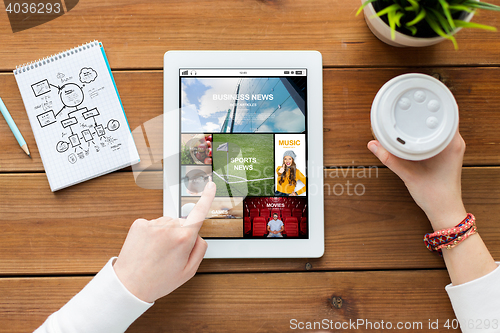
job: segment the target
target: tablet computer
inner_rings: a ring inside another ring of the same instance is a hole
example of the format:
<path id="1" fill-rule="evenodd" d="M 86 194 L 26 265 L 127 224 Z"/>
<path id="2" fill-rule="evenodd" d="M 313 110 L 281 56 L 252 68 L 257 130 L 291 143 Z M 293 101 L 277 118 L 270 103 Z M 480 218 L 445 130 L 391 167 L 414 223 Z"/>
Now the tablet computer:
<path id="1" fill-rule="evenodd" d="M 323 148 L 322 56 L 317 51 L 168 51 L 164 57 L 164 215 L 186 217 L 197 202 L 206 183 L 212 179 L 217 186 L 216 197 L 199 234 L 209 243 L 205 258 L 320 257 L 324 251 Z"/>

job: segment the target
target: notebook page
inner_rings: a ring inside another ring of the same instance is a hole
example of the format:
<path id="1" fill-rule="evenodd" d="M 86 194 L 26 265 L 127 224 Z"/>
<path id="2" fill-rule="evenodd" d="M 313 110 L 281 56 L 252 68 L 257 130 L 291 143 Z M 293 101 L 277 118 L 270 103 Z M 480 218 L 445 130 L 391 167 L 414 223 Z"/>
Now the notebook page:
<path id="1" fill-rule="evenodd" d="M 139 158 L 115 85 L 98 42 L 92 42 L 16 70 L 16 78 L 34 134 L 52 192 L 60 189 L 104 174 L 138 162 Z"/>

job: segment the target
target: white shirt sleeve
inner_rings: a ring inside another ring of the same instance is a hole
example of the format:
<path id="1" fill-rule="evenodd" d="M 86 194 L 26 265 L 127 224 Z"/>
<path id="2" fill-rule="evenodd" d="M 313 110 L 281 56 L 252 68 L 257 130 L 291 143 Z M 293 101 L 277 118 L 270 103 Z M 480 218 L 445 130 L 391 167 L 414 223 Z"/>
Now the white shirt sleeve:
<path id="1" fill-rule="evenodd" d="M 116 257 L 110 259 L 100 272 L 75 296 L 66 304 L 61 309 L 49 316 L 42 326 L 37 329 L 34 333 L 82 333 L 86 332 L 99 333 L 122 333 L 140 316 L 155 303 L 146 303 L 139 299 L 134 295 L 128 291 L 118 278 L 113 268 L 113 264 Z"/>
<path id="2" fill-rule="evenodd" d="M 481 332 L 485 333 L 494 332 L 500 332 L 500 265 L 492 272 L 475 280 L 456 286 L 450 284 L 445 287 L 451 302 L 456 316 L 464 333 L 475 332 Z"/>

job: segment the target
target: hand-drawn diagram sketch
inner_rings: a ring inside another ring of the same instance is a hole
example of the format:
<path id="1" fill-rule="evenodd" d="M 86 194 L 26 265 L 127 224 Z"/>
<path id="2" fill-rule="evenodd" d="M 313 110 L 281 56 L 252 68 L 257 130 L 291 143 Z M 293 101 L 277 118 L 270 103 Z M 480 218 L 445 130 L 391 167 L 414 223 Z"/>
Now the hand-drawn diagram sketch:
<path id="1" fill-rule="evenodd" d="M 60 133 L 60 140 L 54 143 L 54 148 L 58 153 L 67 155 L 68 163 L 75 164 L 78 160 L 93 154 L 97 154 L 104 149 L 109 149 L 113 151 L 120 149 L 121 145 L 112 133 L 120 128 L 120 122 L 115 119 L 106 117 L 106 110 L 98 109 L 95 105 L 106 105 L 105 101 L 99 101 L 99 95 L 105 88 L 96 81 L 99 74 L 92 68 L 84 67 L 80 69 L 77 80 L 59 71 L 53 78 L 48 78 L 30 85 L 37 102 L 35 107 L 37 121 L 42 129 L 50 128 L 52 132 L 55 126 Z"/>

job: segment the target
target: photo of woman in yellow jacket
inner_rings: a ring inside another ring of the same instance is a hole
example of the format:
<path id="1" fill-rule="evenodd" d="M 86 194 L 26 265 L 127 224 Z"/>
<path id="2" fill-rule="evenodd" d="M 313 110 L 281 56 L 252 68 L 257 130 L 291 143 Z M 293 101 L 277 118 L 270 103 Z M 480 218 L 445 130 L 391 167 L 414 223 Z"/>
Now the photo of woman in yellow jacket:
<path id="1" fill-rule="evenodd" d="M 295 163 L 296 155 L 292 150 L 287 150 L 283 155 L 283 164 L 277 167 L 276 171 L 278 175 L 277 188 L 275 192 L 275 196 L 297 196 L 306 192 L 306 179 L 304 175 L 297 168 Z M 301 181 L 304 185 L 302 188 L 295 192 L 297 181 Z"/>

